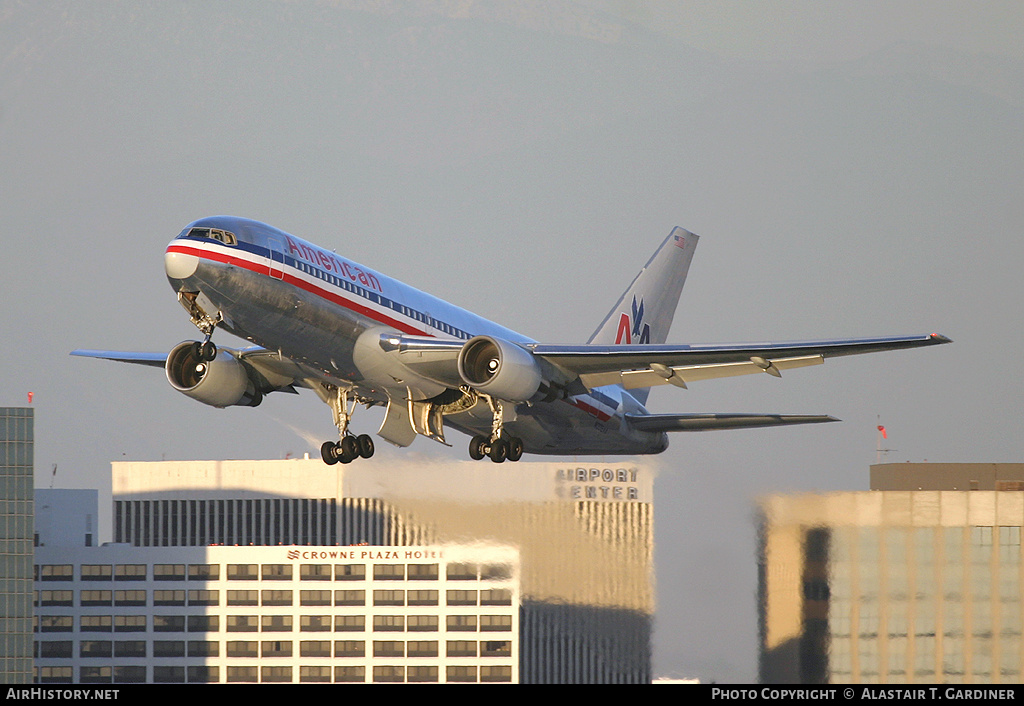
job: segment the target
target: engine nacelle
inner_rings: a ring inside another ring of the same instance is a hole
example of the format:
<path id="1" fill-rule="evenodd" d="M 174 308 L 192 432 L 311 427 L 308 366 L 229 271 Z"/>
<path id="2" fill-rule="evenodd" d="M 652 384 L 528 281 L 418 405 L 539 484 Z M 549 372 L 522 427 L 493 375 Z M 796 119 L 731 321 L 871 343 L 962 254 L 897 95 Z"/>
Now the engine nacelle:
<path id="1" fill-rule="evenodd" d="M 517 345 L 504 340 L 487 336 L 475 336 L 464 345 L 458 357 L 458 371 L 464 382 L 479 391 L 500 399 L 518 402 L 530 400 L 539 390 L 543 382 L 540 365 L 532 353 Z"/>
<path id="2" fill-rule="evenodd" d="M 205 404 L 221 408 L 231 406 L 257 406 L 262 400 L 262 395 L 248 375 L 244 364 L 224 350 L 218 350 L 216 358 L 208 362 L 199 359 L 196 343 L 189 341 L 178 344 L 168 355 L 165 367 L 167 379 L 173 387 L 184 394 Z"/>

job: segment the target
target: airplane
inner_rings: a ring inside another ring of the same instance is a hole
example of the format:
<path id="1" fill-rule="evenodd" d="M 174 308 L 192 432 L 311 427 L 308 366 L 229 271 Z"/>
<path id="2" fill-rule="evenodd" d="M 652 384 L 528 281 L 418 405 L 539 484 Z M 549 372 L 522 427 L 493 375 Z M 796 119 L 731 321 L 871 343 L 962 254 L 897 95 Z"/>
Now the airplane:
<path id="1" fill-rule="evenodd" d="M 672 230 L 584 345 L 543 344 L 269 225 L 239 217 L 215 216 L 189 223 L 167 246 L 163 260 L 170 285 L 203 339 L 179 343 L 168 354 L 78 349 L 76 355 L 164 368 L 170 386 L 190 397 L 213 407 L 256 406 L 271 392 L 297 393 L 297 388 L 308 388 L 330 407 L 339 438 L 322 443 L 321 458 L 329 465 L 373 456 L 373 437 L 348 431 L 356 405 L 386 407 L 378 437 L 404 448 L 421 435 L 447 445 L 446 426 L 470 435 L 469 454 L 474 460 L 518 461 L 524 453 L 552 455 L 612 455 L 657 454 L 668 448 L 668 432 L 777 426 L 840 421 L 827 415 L 652 413 L 645 408 L 650 387 L 668 384 L 680 388 L 705 380 L 758 373 L 781 377 L 782 371 L 824 363 L 824 358 L 950 343 L 950 339 L 938 334 L 775 343 L 674 345 L 665 343 L 699 237 L 677 226 Z M 256 345 L 238 349 L 217 346 L 211 339 L 219 328 Z"/>

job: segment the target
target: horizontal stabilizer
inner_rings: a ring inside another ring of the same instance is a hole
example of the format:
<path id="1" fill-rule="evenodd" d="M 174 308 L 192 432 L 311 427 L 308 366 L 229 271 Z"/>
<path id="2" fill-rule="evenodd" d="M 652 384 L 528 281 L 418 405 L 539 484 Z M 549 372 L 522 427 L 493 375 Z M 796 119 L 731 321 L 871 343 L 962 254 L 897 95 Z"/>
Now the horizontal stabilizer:
<path id="1" fill-rule="evenodd" d="M 162 368 L 166 365 L 167 353 L 111 351 L 99 350 L 77 349 L 69 354 L 76 356 L 87 357 L 110 360 L 118 362 L 130 363 Z"/>
<path id="2" fill-rule="evenodd" d="M 841 421 L 837 418 L 827 415 L 735 414 L 694 413 L 694 414 L 625 414 L 627 423 L 636 430 L 654 432 L 700 431 L 728 429 L 765 427 L 832 422 Z"/>

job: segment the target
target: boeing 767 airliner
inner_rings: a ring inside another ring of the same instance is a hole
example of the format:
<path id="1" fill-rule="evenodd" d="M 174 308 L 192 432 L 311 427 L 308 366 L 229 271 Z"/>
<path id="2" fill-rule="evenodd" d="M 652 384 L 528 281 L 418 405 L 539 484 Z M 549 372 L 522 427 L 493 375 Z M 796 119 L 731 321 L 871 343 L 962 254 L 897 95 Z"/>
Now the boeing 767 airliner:
<path id="1" fill-rule="evenodd" d="M 179 343 L 168 354 L 75 350 L 76 355 L 163 367 L 172 387 L 192 398 L 214 407 L 257 406 L 269 392 L 310 388 L 331 408 L 340 440 L 324 442 L 320 451 L 326 464 L 345 463 L 374 454 L 373 438 L 348 431 L 356 404 L 387 407 L 378 436 L 402 448 L 421 435 L 445 443 L 446 425 L 470 435 L 469 453 L 472 458 L 517 461 L 524 454 L 656 454 L 668 448 L 667 432 L 771 426 L 838 421 L 826 415 L 732 414 L 651 414 L 645 407 L 650 386 L 669 384 L 681 388 L 698 381 L 758 372 L 780 377 L 782 371 L 821 363 L 830 357 L 949 343 L 940 334 L 739 345 L 665 345 L 667 336 L 699 236 L 675 227 L 584 345 L 545 345 L 266 224 L 235 217 L 219 216 L 194 221 L 169 243 L 164 258 L 168 281 L 203 339 Z M 217 346 L 210 339 L 219 327 L 256 345 L 236 350 Z"/>

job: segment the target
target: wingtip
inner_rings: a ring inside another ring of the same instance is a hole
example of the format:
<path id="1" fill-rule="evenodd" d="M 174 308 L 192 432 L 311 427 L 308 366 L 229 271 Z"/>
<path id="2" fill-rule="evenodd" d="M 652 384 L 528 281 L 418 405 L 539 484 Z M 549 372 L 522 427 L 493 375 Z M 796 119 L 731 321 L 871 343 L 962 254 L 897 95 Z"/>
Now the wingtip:
<path id="1" fill-rule="evenodd" d="M 937 333 L 933 333 L 929 336 L 932 340 L 932 341 L 938 344 L 953 343 L 952 339 L 944 335 Z"/>

